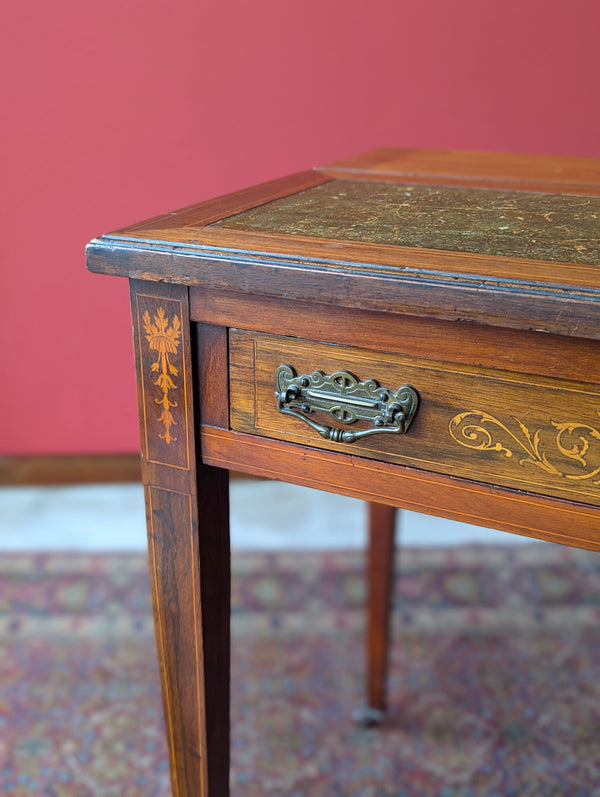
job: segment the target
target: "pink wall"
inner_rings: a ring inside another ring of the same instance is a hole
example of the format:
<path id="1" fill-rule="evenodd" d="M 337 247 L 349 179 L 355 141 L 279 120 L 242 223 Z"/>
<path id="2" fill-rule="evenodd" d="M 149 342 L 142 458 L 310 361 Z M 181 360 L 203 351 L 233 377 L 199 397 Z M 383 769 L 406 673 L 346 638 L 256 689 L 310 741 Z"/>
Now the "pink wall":
<path id="1" fill-rule="evenodd" d="M 596 0 L 454 0 L 378 0 L 374 1 L 198 0 L 36 0 L 6 5 L 0 51 L 5 88 L 1 179 L 8 199 L 2 213 L 2 387 L 0 391 L 0 454 L 134 451 L 139 446 L 126 282 L 85 273 L 84 244 L 93 236 L 143 218 L 260 181 L 376 147 L 390 145 L 600 155 L 598 40 L 600 5 Z"/>

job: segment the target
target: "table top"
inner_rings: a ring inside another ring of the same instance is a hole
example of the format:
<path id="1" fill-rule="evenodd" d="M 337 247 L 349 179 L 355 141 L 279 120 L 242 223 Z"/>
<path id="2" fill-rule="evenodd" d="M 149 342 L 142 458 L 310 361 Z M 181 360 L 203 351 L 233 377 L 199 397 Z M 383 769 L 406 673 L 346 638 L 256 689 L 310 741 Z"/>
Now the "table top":
<path id="1" fill-rule="evenodd" d="M 94 271 L 280 298 L 326 303 L 351 308 L 482 323 L 599 339 L 600 335 L 600 159 L 435 151 L 383 149 L 258 186 L 152 219 L 100 238 L 89 244 L 88 267 Z"/>

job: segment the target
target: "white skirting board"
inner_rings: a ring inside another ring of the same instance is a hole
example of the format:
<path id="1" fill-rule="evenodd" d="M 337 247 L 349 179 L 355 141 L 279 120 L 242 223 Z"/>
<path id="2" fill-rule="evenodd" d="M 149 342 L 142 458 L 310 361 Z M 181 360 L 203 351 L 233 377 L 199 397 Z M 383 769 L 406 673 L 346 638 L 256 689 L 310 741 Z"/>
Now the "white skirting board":
<path id="1" fill-rule="evenodd" d="M 145 519 L 142 485 L 134 483 L 48 487 L 0 487 L 0 550 L 144 550 L 146 546 Z M 240 480 L 231 484 L 231 548 L 241 550 L 301 550 L 362 548 L 366 541 L 366 505 L 358 500 L 279 482 Z M 468 543 L 515 544 L 532 540 L 501 532 L 401 510 L 398 514 L 398 543 L 408 546 L 437 545 L 450 546 Z"/>

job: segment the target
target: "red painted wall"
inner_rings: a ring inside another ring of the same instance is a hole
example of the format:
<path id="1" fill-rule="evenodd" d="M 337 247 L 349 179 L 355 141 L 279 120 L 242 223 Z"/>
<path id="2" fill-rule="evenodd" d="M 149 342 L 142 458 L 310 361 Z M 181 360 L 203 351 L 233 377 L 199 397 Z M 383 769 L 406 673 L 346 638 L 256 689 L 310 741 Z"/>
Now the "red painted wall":
<path id="1" fill-rule="evenodd" d="M 134 451 L 139 446 L 126 281 L 87 274 L 84 267 L 84 245 L 93 236 L 169 209 L 378 146 L 388 145 L 600 155 L 598 40 L 600 5 L 596 0 L 503 0 L 502 4 L 475 0 L 378 0 L 374 2 L 314 0 L 293 3 L 282 0 L 56 0 L 6 4 L 0 43 L 1 72 L 4 85 L 1 177 L 6 199 L 2 213 L 0 454 Z"/>

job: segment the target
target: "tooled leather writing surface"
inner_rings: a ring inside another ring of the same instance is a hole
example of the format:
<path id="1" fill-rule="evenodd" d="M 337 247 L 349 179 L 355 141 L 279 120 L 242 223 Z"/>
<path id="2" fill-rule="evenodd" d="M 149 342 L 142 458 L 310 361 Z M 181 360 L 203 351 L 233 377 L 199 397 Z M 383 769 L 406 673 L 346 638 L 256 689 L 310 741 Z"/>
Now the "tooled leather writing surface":
<path id="1" fill-rule="evenodd" d="M 457 187 L 335 180 L 268 203 L 218 222 L 213 227 L 250 231 L 479 254 L 591 265 L 600 264 L 600 197 Z"/>

